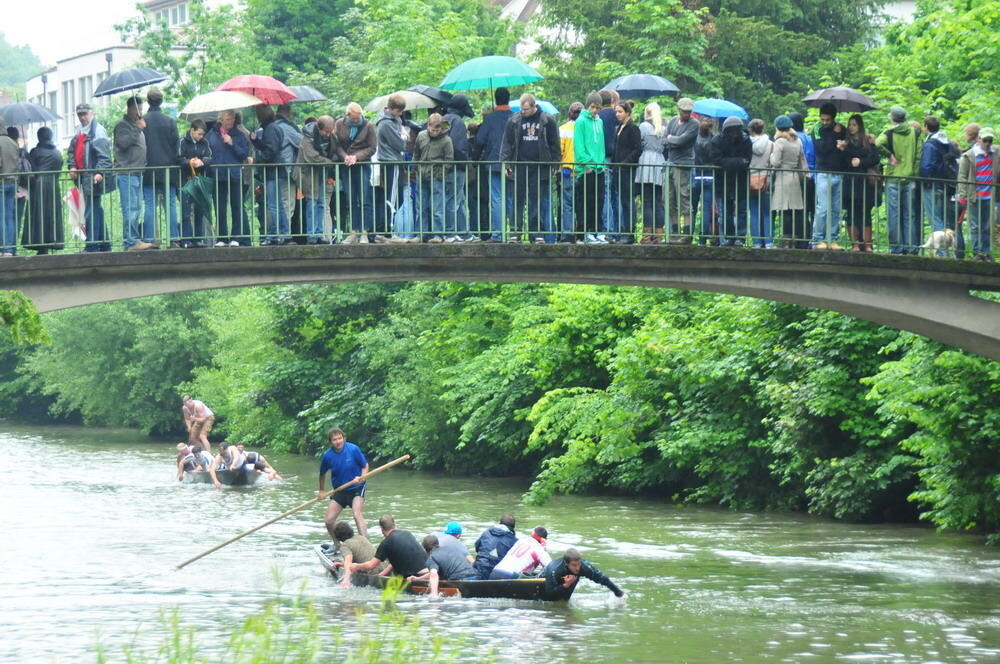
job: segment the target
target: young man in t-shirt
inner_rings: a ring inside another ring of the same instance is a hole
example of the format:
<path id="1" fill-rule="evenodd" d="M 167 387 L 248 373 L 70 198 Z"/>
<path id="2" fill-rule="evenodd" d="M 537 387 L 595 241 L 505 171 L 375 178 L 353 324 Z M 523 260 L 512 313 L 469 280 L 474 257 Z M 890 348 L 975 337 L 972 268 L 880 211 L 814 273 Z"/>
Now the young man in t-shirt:
<path id="1" fill-rule="evenodd" d="M 369 465 L 365 456 L 358 446 L 347 441 L 344 432 L 338 428 L 332 428 L 328 434 L 330 448 L 323 454 L 319 475 L 319 487 L 318 496 L 324 493 L 326 473 L 331 473 L 331 482 L 333 489 L 356 480 L 353 485 L 332 495 L 325 518 L 325 524 L 332 539 L 336 542 L 334 527 L 340 514 L 344 508 L 351 507 L 359 535 L 367 535 L 367 529 L 363 514 L 365 491 L 365 483 L 360 478 L 369 471 Z"/>
<path id="2" fill-rule="evenodd" d="M 339 522 L 335 524 L 334 531 L 335 538 L 338 542 L 342 556 L 342 561 L 334 562 L 335 567 L 343 566 L 344 572 L 340 585 L 345 588 L 350 586 L 352 563 L 365 563 L 371 560 L 375 554 L 375 547 L 368 539 L 361 534 L 355 535 L 350 525 L 345 522 Z M 375 573 L 380 573 L 388 566 L 384 562 L 375 568 Z"/>
<path id="3" fill-rule="evenodd" d="M 543 526 L 536 526 L 528 537 L 520 538 L 491 572 L 490 579 L 514 579 L 526 576 L 536 576 L 551 562 L 551 558 L 545 549 L 548 532 Z"/>
<path id="4" fill-rule="evenodd" d="M 373 570 L 386 560 L 390 564 L 379 574 L 383 575 L 394 574 L 408 578 L 412 576 L 419 576 L 427 573 L 427 556 L 420 544 L 410 532 L 397 529 L 393 516 L 386 515 L 380 518 L 379 523 L 384 539 L 379 545 L 372 559 L 364 563 L 353 563 L 348 567 L 344 567 L 354 573 L 361 573 Z"/>

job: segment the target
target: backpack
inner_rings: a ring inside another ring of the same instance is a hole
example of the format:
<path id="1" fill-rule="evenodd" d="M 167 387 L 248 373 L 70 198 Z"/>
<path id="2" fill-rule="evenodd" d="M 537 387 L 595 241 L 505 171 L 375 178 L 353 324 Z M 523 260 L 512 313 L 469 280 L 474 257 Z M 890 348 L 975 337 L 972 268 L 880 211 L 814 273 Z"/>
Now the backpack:
<path id="1" fill-rule="evenodd" d="M 943 164 L 942 169 L 942 178 L 951 181 L 958 181 L 959 163 L 962 154 L 958 144 L 954 141 L 949 141 L 948 151 L 942 155 Z"/>

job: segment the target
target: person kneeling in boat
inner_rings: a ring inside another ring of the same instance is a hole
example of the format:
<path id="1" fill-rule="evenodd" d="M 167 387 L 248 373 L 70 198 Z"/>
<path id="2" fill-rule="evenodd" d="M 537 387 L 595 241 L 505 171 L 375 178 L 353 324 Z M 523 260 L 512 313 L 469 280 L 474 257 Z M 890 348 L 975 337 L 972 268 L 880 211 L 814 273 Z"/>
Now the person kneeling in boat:
<path id="1" fill-rule="evenodd" d="M 427 555 L 415 537 L 408 531 L 397 529 L 393 516 L 386 515 L 380 518 L 379 523 L 384 539 L 379 545 L 372 560 L 362 563 L 352 563 L 348 569 L 353 573 L 362 573 L 369 572 L 377 568 L 382 562 L 387 561 L 389 565 L 378 574 L 384 576 L 393 574 L 405 577 L 418 576 L 427 573 Z"/>
<path id="2" fill-rule="evenodd" d="M 547 600 L 569 600 L 573 593 L 581 577 L 585 577 L 608 588 L 619 598 L 624 597 L 624 592 L 612 581 L 587 561 L 582 559 L 580 553 L 574 548 L 570 548 L 564 554 L 562 558 L 552 561 L 544 568 L 545 588 L 542 597 Z"/>
<path id="3" fill-rule="evenodd" d="M 479 580 L 479 575 L 462 553 L 451 547 L 445 548 L 440 546 L 437 535 L 427 535 L 422 542 L 423 549 L 427 554 L 427 573 L 408 577 L 410 581 L 430 579 L 430 595 L 434 598 L 438 597 L 439 580 Z"/>
<path id="4" fill-rule="evenodd" d="M 334 534 L 339 546 L 343 559 L 332 564 L 336 567 L 343 567 L 343 577 L 339 585 L 346 588 L 350 586 L 351 570 L 352 563 L 365 563 L 371 560 L 375 554 L 375 547 L 368 539 L 361 534 L 355 535 L 350 525 L 345 522 L 337 522 L 334 527 Z M 373 570 L 377 573 L 381 573 L 388 565 L 383 562 Z"/>
<path id="5" fill-rule="evenodd" d="M 235 446 L 245 457 L 245 469 L 249 472 L 260 472 L 266 475 L 268 480 L 281 480 L 283 479 L 269 463 L 263 455 L 255 451 L 246 451 L 244 443 L 239 443 Z"/>
<path id="6" fill-rule="evenodd" d="M 537 577 L 552 560 L 545 548 L 548 532 L 543 526 L 536 526 L 528 537 L 520 538 L 493 570 L 490 576 L 490 580 L 515 579 L 529 576 Z"/>
<path id="7" fill-rule="evenodd" d="M 210 474 L 215 488 L 221 488 L 222 485 L 217 476 L 217 471 L 228 470 L 238 472 L 244 469 L 245 463 L 245 455 L 234 445 L 223 443 L 220 446 L 220 451 L 213 461 L 209 469 Z"/>
<path id="8" fill-rule="evenodd" d="M 481 579 L 489 579 L 494 567 L 504 558 L 507 553 L 517 542 L 517 537 L 514 531 L 515 525 L 515 517 L 510 514 L 505 514 L 500 518 L 499 523 L 486 530 L 475 542 L 476 558 L 474 566 Z"/>

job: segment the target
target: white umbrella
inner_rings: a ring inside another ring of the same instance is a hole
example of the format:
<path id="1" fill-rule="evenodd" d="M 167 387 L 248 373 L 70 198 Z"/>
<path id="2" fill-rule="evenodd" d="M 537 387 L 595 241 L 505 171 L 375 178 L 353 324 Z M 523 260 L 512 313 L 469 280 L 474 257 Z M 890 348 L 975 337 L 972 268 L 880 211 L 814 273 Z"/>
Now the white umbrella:
<path id="1" fill-rule="evenodd" d="M 400 94 L 406 102 L 406 110 L 429 109 L 441 105 L 440 102 L 436 101 L 425 95 L 408 90 L 403 90 L 391 94 Z M 377 111 L 381 110 L 387 106 L 389 95 L 386 95 L 375 98 L 364 109 L 370 111 Z"/>
<path id="2" fill-rule="evenodd" d="M 217 90 L 199 95 L 190 100 L 180 113 L 179 118 L 186 120 L 192 120 L 196 118 L 207 119 L 213 119 L 219 112 L 245 108 L 264 104 L 259 98 L 244 92 Z"/>

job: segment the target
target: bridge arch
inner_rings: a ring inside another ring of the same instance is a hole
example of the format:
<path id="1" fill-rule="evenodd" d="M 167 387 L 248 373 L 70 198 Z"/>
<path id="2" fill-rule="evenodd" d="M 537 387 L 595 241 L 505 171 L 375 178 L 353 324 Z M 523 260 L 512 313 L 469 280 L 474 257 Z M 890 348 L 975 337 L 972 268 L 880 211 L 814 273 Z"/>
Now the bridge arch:
<path id="1" fill-rule="evenodd" d="M 871 254 L 674 246 L 629 246 L 481 244 L 469 245 L 323 245 L 72 254 L 7 259 L 0 263 L 0 289 L 18 289 L 33 299 L 41 312 L 152 295 L 213 289 L 282 284 L 375 281 L 477 281 L 571 283 L 675 288 L 741 295 L 830 310 L 916 333 L 1000 361 L 1000 304 L 973 296 L 970 291 L 1000 291 L 1000 264 Z"/>

